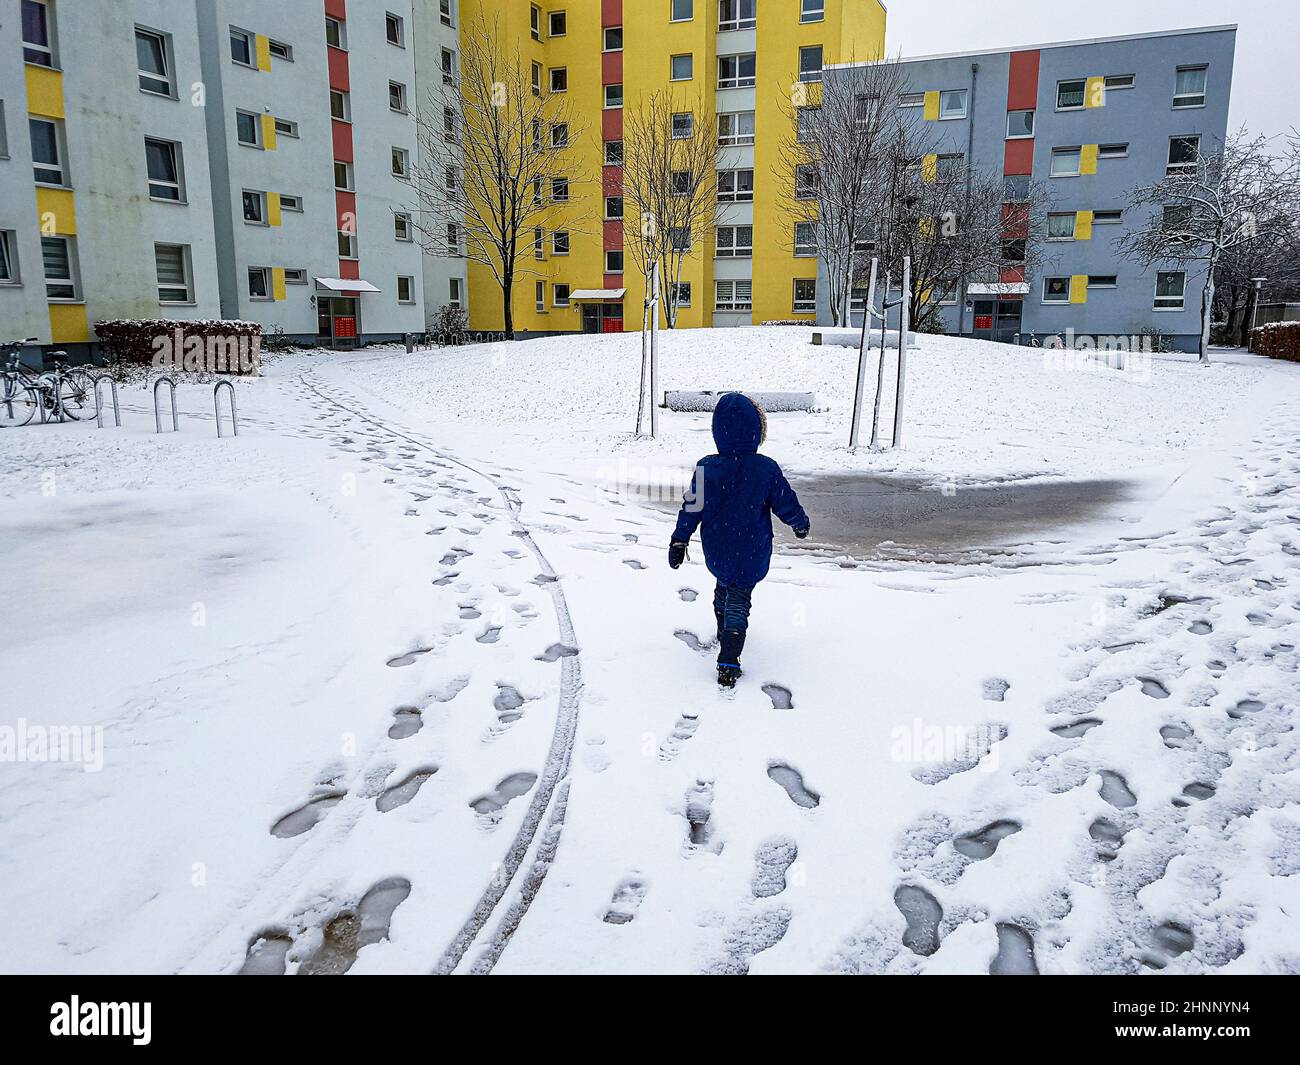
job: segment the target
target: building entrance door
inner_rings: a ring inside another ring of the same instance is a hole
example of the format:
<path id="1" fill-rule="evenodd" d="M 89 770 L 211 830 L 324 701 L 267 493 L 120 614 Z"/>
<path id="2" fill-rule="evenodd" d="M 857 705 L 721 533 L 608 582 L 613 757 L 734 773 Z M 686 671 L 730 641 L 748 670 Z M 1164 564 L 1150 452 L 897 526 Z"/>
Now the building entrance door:
<path id="1" fill-rule="evenodd" d="M 335 349 L 353 349 L 357 347 L 361 331 L 359 317 L 359 300 L 355 297 L 317 296 L 318 322 L 318 337 L 321 343 Z"/>

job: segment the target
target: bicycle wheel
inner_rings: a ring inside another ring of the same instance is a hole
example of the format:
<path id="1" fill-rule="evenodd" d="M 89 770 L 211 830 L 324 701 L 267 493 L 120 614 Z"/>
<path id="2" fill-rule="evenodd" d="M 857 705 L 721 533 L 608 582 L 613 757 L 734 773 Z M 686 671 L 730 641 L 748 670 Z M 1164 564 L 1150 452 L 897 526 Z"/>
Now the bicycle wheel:
<path id="1" fill-rule="evenodd" d="M 95 418 L 95 401 L 92 384 L 88 389 L 80 377 L 69 377 L 62 378 L 58 385 L 59 405 L 64 414 L 75 420 L 88 420 Z"/>
<path id="2" fill-rule="evenodd" d="M 40 395 L 35 388 L 7 379 L 0 388 L 0 427 L 15 427 L 28 424 L 38 412 L 41 402 Z"/>

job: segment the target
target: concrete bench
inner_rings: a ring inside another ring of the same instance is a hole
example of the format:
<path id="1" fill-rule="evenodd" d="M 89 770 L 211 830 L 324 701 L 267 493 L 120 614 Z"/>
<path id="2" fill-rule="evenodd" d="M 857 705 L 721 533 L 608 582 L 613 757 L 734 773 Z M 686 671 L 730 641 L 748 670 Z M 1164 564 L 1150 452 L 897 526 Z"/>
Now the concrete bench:
<path id="1" fill-rule="evenodd" d="M 810 392 L 745 392 L 767 412 L 810 412 L 815 410 L 815 394 Z M 665 391 L 662 406 L 672 411 L 685 412 L 712 412 L 719 398 L 730 390 L 719 391 Z"/>
<path id="2" fill-rule="evenodd" d="M 851 331 L 835 331 L 827 330 L 815 331 L 812 335 L 812 344 L 820 346 L 840 346 L 858 348 L 861 340 L 861 332 L 855 329 Z M 892 328 L 886 332 L 886 348 L 898 349 L 898 332 L 896 328 Z M 908 351 L 921 350 L 916 332 L 908 332 Z M 873 329 L 871 336 L 871 347 L 879 348 L 879 329 Z"/>

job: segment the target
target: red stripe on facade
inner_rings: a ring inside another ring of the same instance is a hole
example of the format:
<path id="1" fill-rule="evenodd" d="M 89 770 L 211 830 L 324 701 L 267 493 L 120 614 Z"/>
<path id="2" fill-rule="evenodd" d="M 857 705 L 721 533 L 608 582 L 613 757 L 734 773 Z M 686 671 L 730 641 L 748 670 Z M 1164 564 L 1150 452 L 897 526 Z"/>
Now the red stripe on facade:
<path id="1" fill-rule="evenodd" d="M 1009 176 L 1020 175 L 1028 175 L 1032 173 L 1034 146 L 1034 139 L 1011 139 L 1005 142 L 1004 161 L 1004 174 Z"/>
<path id="2" fill-rule="evenodd" d="M 348 55 L 346 51 L 327 45 L 327 60 L 329 88 L 345 92 L 350 90 Z"/>
<path id="3" fill-rule="evenodd" d="M 608 221 L 603 222 L 603 245 L 605 250 L 622 250 L 624 246 L 624 233 L 622 221 Z"/>
<path id="4" fill-rule="evenodd" d="M 1040 52 L 1035 50 L 1012 52 L 1010 56 L 1007 111 L 1032 110 L 1037 106 L 1040 61 Z"/>
<path id="5" fill-rule="evenodd" d="M 623 111 L 620 107 L 616 109 L 605 109 L 602 113 L 602 136 L 605 141 L 622 140 L 623 136 Z"/>
<path id="6" fill-rule="evenodd" d="M 621 84 L 623 80 L 623 52 L 603 52 L 601 57 L 602 69 L 602 85 Z"/>
<path id="7" fill-rule="evenodd" d="M 602 0 L 601 14 L 602 18 L 602 27 L 621 26 L 623 15 L 623 0 Z"/>
<path id="8" fill-rule="evenodd" d="M 346 92 L 350 91 L 349 57 L 346 51 L 326 45 L 328 80 L 330 89 Z M 359 237 L 356 215 L 356 193 L 336 189 L 336 205 L 337 229 L 354 234 L 355 248 L 359 256 Z M 355 159 L 353 131 L 350 123 L 333 119 L 331 132 L 334 161 L 353 163 Z M 345 279 L 360 280 L 360 259 L 340 259 L 338 276 Z M 346 20 L 346 0 L 323 0 L 326 17 Z"/>
<path id="9" fill-rule="evenodd" d="M 354 162 L 352 128 L 349 123 L 334 119 L 332 123 L 332 138 L 334 159 L 339 161 Z"/>
<path id="10" fill-rule="evenodd" d="M 324 0 L 325 13 L 329 17 L 345 21 L 346 19 L 346 0 Z"/>

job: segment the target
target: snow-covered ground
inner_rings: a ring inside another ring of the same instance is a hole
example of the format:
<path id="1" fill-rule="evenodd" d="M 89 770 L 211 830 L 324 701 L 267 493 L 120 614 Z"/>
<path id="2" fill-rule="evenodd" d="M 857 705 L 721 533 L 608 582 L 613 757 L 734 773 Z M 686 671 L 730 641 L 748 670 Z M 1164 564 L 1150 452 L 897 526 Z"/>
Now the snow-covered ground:
<path id="1" fill-rule="evenodd" d="M 712 683 L 710 579 L 698 559 L 674 574 L 664 563 L 672 508 L 644 500 L 710 450 L 707 415 L 664 413 L 660 440 L 633 440 L 639 337 L 567 338 L 412 354 L 389 350 L 280 357 L 240 392 L 241 436 L 216 440 L 208 387 L 182 386 L 182 433 L 156 436 L 144 391 L 124 390 L 125 429 L 66 424 L 0 432 L 4 540 L 10 578 L 0 655 L 7 696 L 0 718 L 0 904 L 13 919 L 0 954 L 4 971 L 990 972 L 1298 971 L 1300 960 L 1300 768 L 1294 723 L 1300 616 L 1300 375 L 1294 366 L 1225 353 L 1207 370 L 1178 355 L 1116 371 L 1020 349 L 928 336 L 911 356 L 903 451 L 846 451 L 856 352 L 812 345 L 807 329 L 664 333 L 660 388 L 814 390 L 818 413 L 772 416 L 767 451 L 828 507 L 848 485 L 906 485 L 913 502 L 876 515 L 914 549 L 901 555 L 872 532 L 796 550 L 782 533 L 771 577 L 757 590 L 741 688 L 721 697 Z M 77 729 L 77 760 L 42 760 L 46 728 Z M 941 552 L 926 540 L 953 515 Z M 912 537 L 919 497 L 929 518 Z"/>

